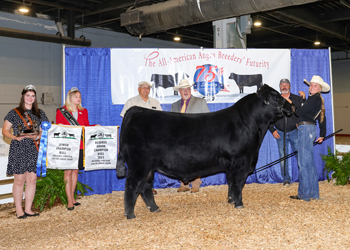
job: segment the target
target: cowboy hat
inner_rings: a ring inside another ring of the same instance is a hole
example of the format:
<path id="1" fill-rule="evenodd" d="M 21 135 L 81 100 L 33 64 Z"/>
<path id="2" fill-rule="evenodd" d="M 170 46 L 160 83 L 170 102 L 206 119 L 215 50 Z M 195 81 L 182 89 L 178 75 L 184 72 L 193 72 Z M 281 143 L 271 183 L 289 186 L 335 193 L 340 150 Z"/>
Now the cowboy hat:
<path id="1" fill-rule="evenodd" d="M 305 78 L 304 81 L 305 83 L 309 85 L 310 85 L 311 81 L 312 82 L 319 84 L 321 88 L 321 92 L 328 92 L 330 90 L 330 86 L 325 82 L 323 80 L 320 76 L 314 75 L 310 81 L 307 81 Z"/>
<path id="2" fill-rule="evenodd" d="M 174 91 L 179 91 L 180 88 L 184 88 L 191 87 L 195 84 L 190 85 L 187 79 L 183 79 L 179 82 L 179 86 L 175 86 L 173 87 Z"/>

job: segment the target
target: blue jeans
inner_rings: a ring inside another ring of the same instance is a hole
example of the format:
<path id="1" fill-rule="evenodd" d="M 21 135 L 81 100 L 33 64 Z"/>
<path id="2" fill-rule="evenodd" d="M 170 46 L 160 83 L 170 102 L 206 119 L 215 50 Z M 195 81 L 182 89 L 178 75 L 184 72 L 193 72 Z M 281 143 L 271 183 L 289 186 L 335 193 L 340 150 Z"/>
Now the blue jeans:
<path id="1" fill-rule="evenodd" d="M 316 136 L 316 129 L 315 125 L 311 124 L 301 125 L 298 128 L 298 138 L 299 142 L 298 147 L 298 151 L 299 179 L 298 196 L 302 199 L 306 201 L 310 201 L 310 199 L 319 199 L 319 193 L 318 176 L 316 166 L 314 161 L 313 144 L 315 140 Z"/>
<path id="2" fill-rule="evenodd" d="M 289 153 L 289 147 L 288 143 L 290 144 L 293 151 L 291 152 L 297 151 L 298 149 L 298 130 L 296 129 L 294 130 L 286 133 L 285 142 L 286 140 L 286 155 L 290 154 Z M 288 181 L 291 182 L 291 178 L 289 172 L 288 159 L 286 159 L 286 167 L 285 165 L 286 172 L 284 172 L 284 162 L 283 160 L 280 164 L 281 170 L 281 174 L 284 182 Z M 279 133 L 280 137 L 277 141 L 278 146 L 279 154 L 281 158 L 284 157 L 283 142 L 284 135 L 283 131 L 278 130 L 278 135 Z M 296 158 L 298 159 L 296 153 Z"/>

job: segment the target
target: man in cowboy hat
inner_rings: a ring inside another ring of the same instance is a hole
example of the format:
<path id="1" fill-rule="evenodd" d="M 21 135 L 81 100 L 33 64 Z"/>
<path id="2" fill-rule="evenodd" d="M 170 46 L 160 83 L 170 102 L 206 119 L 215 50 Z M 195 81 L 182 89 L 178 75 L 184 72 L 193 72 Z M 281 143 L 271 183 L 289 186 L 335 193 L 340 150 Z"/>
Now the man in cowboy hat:
<path id="1" fill-rule="evenodd" d="M 127 100 L 120 115 L 123 119 L 126 112 L 129 108 L 130 108 L 134 106 L 144 107 L 145 108 L 158 110 L 162 111 L 159 101 L 151 97 L 149 97 L 150 89 L 152 86 L 149 82 L 145 81 L 142 81 L 138 83 L 138 89 L 139 95 L 138 95 Z M 158 194 L 156 190 L 152 189 L 153 193 Z"/>
<path id="2" fill-rule="evenodd" d="M 287 155 L 289 151 L 289 147 L 287 143 L 289 143 L 293 151 L 293 152 L 298 150 L 298 131 L 296 125 L 299 121 L 299 118 L 293 115 L 293 116 L 278 120 L 276 123 L 270 125 L 269 129 L 273 136 L 277 141 L 278 148 L 279 154 L 281 158 L 285 156 L 285 151 Z M 305 93 L 299 90 L 299 96 L 295 95 L 290 92 L 291 87 L 289 79 L 283 78 L 280 82 L 279 86 L 282 97 L 290 99 L 295 105 L 298 110 L 301 106 L 301 105 L 305 100 Z M 291 182 L 291 178 L 289 172 L 288 160 L 284 161 L 281 161 L 280 165 L 281 169 L 281 173 L 283 180 L 283 186 L 289 186 Z M 285 138 L 286 145 L 284 145 L 284 140 Z"/>
<path id="3" fill-rule="evenodd" d="M 181 99 L 172 104 L 171 108 L 171 112 L 190 113 L 201 113 L 210 112 L 210 111 L 206 102 L 205 99 L 196 97 L 191 95 L 191 87 L 194 86 L 189 84 L 188 80 L 182 79 L 178 86 L 173 87 L 174 91 L 180 91 Z M 199 176 L 198 178 L 191 182 L 191 193 L 199 192 L 199 188 L 202 182 Z M 190 190 L 189 184 L 185 185 L 181 180 L 181 185 L 177 192 L 185 192 Z"/>

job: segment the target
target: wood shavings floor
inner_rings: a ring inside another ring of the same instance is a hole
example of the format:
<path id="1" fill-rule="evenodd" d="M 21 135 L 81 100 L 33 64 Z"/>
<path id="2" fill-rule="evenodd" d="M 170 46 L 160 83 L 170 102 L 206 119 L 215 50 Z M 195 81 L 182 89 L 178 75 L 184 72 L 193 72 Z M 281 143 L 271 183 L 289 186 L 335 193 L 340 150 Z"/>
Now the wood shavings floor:
<path id="1" fill-rule="evenodd" d="M 135 209 L 136 219 L 128 220 L 124 216 L 123 192 L 115 192 L 111 194 L 86 196 L 78 200 L 83 204 L 73 211 L 69 211 L 63 206 L 58 206 L 46 211 L 42 212 L 40 216 L 21 220 L 16 219 L 14 212 L 14 203 L 0 205 L 0 249 L 350 249 L 350 185 L 342 186 L 335 186 L 333 182 L 322 181 L 320 185 L 321 200 L 313 200 L 309 202 L 293 200 L 288 197 L 297 194 L 298 183 L 294 183 L 288 187 L 284 187 L 280 184 L 247 184 L 243 190 L 243 197 L 244 209 L 235 209 L 233 205 L 227 203 L 227 185 L 203 187 L 199 193 L 177 193 L 175 189 L 157 189 L 158 193 L 155 197 L 156 202 L 162 211 L 158 213 L 150 213 L 142 199 L 138 198 Z"/>

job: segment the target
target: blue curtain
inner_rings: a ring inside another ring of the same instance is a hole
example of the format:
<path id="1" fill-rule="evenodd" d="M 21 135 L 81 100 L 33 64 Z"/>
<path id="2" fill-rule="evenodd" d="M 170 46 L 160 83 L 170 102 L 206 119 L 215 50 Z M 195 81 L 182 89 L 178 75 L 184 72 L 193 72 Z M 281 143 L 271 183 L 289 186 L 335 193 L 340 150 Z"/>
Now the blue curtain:
<path id="1" fill-rule="evenodd" d="M 325 50 L 291 49 L 291 74 L 292 92 L 297 94 L 300 89 L 308 95 L 308 85 L 303 82 L 304 79 L 310 81 L 313 75 L 318 75 L 322 77 L 325 82 L 332 86 L 331 82 L 329 50 Z M 334 137 L 327 140 L 321 144 L 316 145 L 314 148 L 314 157 L 318 172 L 318 180 L 325 180 L 325 176 L 323 172 L 324 168 L 324 164 L 322 161 L 320 154 L 327 154 L 327 147 L 330 147 L 333 151 L 334 145 Z M 322 94 L 325 102 L 327 131 L 326 135 L 330 134 L 334 132 L 333 123 L 332 98 L 332 91 Z M 293 181 L 298 181 L 298 169 L 293 167 Z M 317 136 L 319 136 L 319 130 L 317 125 Z M 294 165 L 296 165 L 295 161 Z"/>
<path id="2" fill-rule="evenodd" d="M 66 62 L 66 93 L 61 94 L 66 95 L 69 89 L 73 86 L 78 87 L 82 94 L 82 105 L 89 110 L 89 118 L 90 124 L 98 124 L 106 126 L 120 126 L 122 122 L 120 114 L 124 105 L 112 105 L 111 95 L 110 64 L 110 48 L 65 48 Z M 327 83 L 330 83 L 330 78 L 329 57 L 328 50 L 299 50 L 293 49 L 291 52 L 291 76 L 292 92 L 297 93 L 302 89 L 306 94 L 308 91 L 308 86 L 302 82 L 304 78 L 310 80 L 314 74 L 320 75 Z M 88 185 L 94 189 L 88 194 L 103 194 L 124 190 L 125 183 L 125 179 L 117 179 L 115 170 L 97 170 L 95 171 L 82 171 L 82 175 L 79 176 L 79 181 Z M 279 158 L 276 141 L 268 130 L 261 146 L 258 162 L 256 168 L 257 169 Z M 279 163 L 267 169 L 251 175 L 247 178 L 247 183 L 277 183 L 282 181 Z M 324 180 L 325 178 L 323 171 L 324 166 L 320 157 L 320 153 L 327 154 L 327 146 L 333 147 L 333 139 L 331 139 L 315 147 L 315 158 L 318 168 L 319 180 Z M 180 187 L 179 181 L 167 177 L 156 172 L 154 180 L 154 187 L 159 188 Z M 332 113 L 331 92 L 323 95 L 325 100 L 327 121 L 327 134 L 333 133 L 332 120 Z M 202 178 L 202 186 L 226 184 L 226 178 L 225 174 L 219 174 Z M 298 181 L 298 169 L 295 157 L 289 159 L 291 166 L 291 171 L 292 181 Z M 208 105 L 211 112 L 223 109 L 233 104 L 222 103 Z M 167 104 L 161 106 L 164 111 L 170 111 L 171 105 Z"/>

